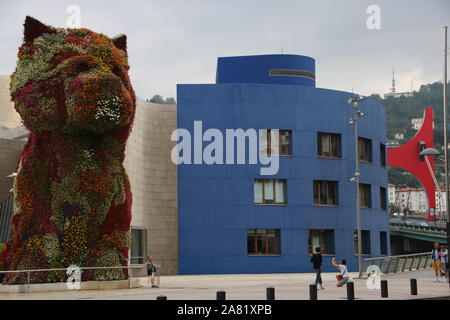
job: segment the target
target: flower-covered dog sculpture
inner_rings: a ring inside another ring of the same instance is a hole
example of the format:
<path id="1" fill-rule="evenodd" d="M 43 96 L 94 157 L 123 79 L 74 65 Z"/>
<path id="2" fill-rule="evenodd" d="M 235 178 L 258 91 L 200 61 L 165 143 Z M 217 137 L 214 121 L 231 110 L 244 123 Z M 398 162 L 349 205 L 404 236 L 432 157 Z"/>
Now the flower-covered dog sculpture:
<path id="1" fill-rule="evenodd" d="M 49 27 L 28 16 L 24 25 L 24 42 L 19 49 L 17 67 L 11 78 L 11 98 L 26 127 L 30 132 L 27 143 L 22 152 L 15 184 L 15 202 L 12 233 L 1 258 L 2 268 L 8 270 L 63 268 L 75 265 L 81 267 L 118 267 L 127 265 L 130 242 L 131 199 L 130 184 L 123 165 L 126 140 L 130 133 L 135 111 L 135 96 L 129 79 L 125 35 L 110 39 L 104 35 L 85 29 L 64 29 Z M 115 280 L 128 278 L 126 268 L 83 270 L 82 280 Z M 61 271 L 31 272 L 31 283 L 65 281 L 65 272 Z M 26 273 L 13 273 L 5 276 L 3 283 L 10 284 L 23 283 L 27 281 Z"/>

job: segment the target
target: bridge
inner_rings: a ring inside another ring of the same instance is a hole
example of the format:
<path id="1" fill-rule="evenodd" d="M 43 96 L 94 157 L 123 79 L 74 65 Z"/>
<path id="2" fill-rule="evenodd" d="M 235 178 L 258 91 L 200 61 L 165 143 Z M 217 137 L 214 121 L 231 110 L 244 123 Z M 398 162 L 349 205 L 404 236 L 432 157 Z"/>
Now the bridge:
<path id="1" fill-rule="evenodd" d="M 390 228 L 391 236 L 398 236 L 420 240 L 429 242 L 433 242 L 437 241 L 441 243 L 447 243 L 447 235 L 446 224 L 438 221 L 436 222 L 428 222 L 417 220 L 408 219 L 408 220 L 395 219 L 391 219 L 390 224 Z"/>

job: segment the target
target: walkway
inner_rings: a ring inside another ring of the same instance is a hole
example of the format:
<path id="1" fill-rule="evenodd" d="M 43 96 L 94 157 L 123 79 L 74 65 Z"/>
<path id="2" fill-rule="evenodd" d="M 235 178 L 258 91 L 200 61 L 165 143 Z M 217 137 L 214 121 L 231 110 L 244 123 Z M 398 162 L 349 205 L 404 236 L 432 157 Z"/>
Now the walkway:
<path id="1" fill-rule="evenodd" d="M 314 280 L 314 274 L 306 274 L 265 274 L 213 275 L 165 276 L 161 277 L 161 288 L 153 289 L 146 284 L 146 279 L 142 277 L 141 282 L 144 286 L 136 289 L 108 290 L 94 290 L 22 294 L 0 295 L 0 299 L 53 299 L 57 300 L 64 299 L 122 299 L 145 300 L 155 300 L 158 295 L 165 295 L 171 300 L 181 299 L 196 300 L 215 300 L 217 290 L 226 290 L 227 299 L 247 299 L 266 300 L 266 287 L 273 286 L 276 291 L 276 299 L 296 300 L 309 299 L 309 284 Z M 448 283 L 434 283 L 432 270 L 414 272 L 385 276 L 381 277 L 388 280 L 389 290 L 389 299 L 406 299 L 450 296 Z M 323 274 L 325 290 L 318 290 L 318 300 L 346 300 L 346 288 L 336 288 L 335 283 L 335 272 Z M 381 299 L 380 290 L 367 288 L 365 280 L 353 279 L 355 286 L 355 295 L 357 299 Z M 418 280 L 418 296 L 410 296 L 409 279 L 413 277 Z M 356 277 L 356 273 L 352 273 L 351 278 Z"/>

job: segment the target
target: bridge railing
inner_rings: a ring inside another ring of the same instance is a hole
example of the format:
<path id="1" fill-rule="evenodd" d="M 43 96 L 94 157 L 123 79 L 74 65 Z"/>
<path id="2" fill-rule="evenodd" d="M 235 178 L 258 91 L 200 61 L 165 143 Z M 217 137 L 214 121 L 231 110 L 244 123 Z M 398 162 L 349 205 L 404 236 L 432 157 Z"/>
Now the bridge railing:
<path id="1" fill-rule="evenodd" d="M 424 226 L 414 224 L 410 224 L 395 222 L 390 222 L 390 227 L 391 229 L 402 230 L 408 230 L 422 232 L 445 235 L 446 234 L 446 230 L 445 226 L 438 225 Z"/>
<path id="2" fill-rule="evenodd" d="M 426 252 L 424 253 L 419 253 L 402 255 L 390 256 L 377 257 L 373 258 L 368 258 L 363 260 L 363 265 L 359 274 L 359 278 L 364 278 L 369 276 L 376 269 L 372 266 L 378 266 L 382 274 L 389 274 L 412 271 L 420 270 L 424 269 L 431 268 L 432 261 L 431 252 Z"/>

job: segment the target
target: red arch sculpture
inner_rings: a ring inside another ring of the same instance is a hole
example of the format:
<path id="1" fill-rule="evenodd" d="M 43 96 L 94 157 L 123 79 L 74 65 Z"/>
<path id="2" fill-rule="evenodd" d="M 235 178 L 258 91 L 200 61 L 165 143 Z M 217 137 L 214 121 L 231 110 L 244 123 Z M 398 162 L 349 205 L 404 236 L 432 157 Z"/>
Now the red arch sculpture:
<path id="1" fill-rule="evenodd" d="M 418 155 L 423 148 L 434 148 L 433 126 L 433 112 L 432 108 L 425 108 L 422 126 L 413 138 L 405 144 L 398 147 L 388 149 L 388 165 L 399 167 L 406 170 L 415 176 L 422 185 L 426 193 L 428 201 L 428 215 L 427 220 L 434 220 L 435 216 L 434 212 L 436 207 L 435 188 L 436 187 L 433 179 L 425 160 Z M 434 172 L 434 157 L 428 157 L 429 162 L 433 172 Z"/>

